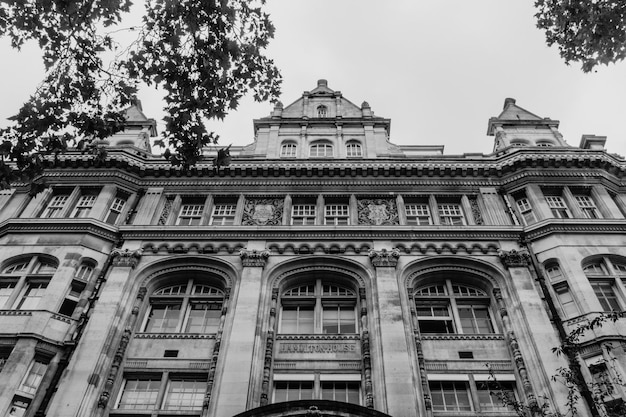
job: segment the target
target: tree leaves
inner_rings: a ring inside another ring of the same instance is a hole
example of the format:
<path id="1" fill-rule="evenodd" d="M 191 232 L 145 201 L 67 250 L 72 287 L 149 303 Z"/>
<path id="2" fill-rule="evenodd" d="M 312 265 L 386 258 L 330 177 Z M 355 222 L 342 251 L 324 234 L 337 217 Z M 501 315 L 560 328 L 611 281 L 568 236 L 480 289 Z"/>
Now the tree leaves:
<path id="1" fill-rule="evenodd" d="M 258 102 L 277 98 L 281 82 L 280 74 L 272 61 L 262 54 L 275 30 L 263 8 L 264 0 L 192 0 L 146 0 L 142 26 L 137 31 L 138 39 L 122 49 L 106 28 L 120 24 L 122 17 L 131 10 L 130 0 L 67 0 L 39 1 L 29 0 L 0 2 L 0 36 L 7 36 L 18 50 L 25 42 L 33 40 L 39 44 L 46 71 L 45 78 L 31 97 L 12 118 L 13 125 L 0 131 L 0 142 L 12 144 L 10 151 L 0 147 L 0 188 L 6 187 L 18 177 L 8 175 L 4 160 L 14 161 L 31 180 L 42 172 L 43 162 L 42 155 L 57 155 L 72 145 L 79 145 L 81 150 L 90 150 L 99 161 L 106 157 L 104 150 L 90 145 L 93 140 L 106 138 L 124 128 L 124 111 L 132 101 L 140 82 L 163 88 L 166 93 L 166 127 L 159 143 L 171 150 L 168 159 L 172 164 L 187 167 L 200 161 L 202 147 L 215 143 L 219 137 L 205 128 L 206 119 L 223 119 L 229 110 L 236 109 L 241 98 L 250 91 Z M 108 54 L 116 57 L 108 65 L 103 57 Z"/>
<path id="2" fill-rule="evenodd" d="M 538 10 L 535 16 L 537 20 L 537 26 L 545 31 L 547 44 L 551 46 L 557 44 L 560 54 L 567 64 L 571 62 L 581 62 L 583 72 L 589 72 L 601 64 L 605 65 L 623 60 L 626 56 L 626 3 L 622 0 L 535 0 L 535 6 Z"/>

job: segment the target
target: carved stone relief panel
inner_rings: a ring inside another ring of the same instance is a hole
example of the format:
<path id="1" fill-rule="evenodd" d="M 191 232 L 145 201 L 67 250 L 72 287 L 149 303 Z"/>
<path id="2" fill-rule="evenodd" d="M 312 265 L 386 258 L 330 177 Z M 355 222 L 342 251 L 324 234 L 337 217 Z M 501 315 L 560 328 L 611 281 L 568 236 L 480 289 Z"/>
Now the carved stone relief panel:
<path id="1" fill-rule="evenodd" d="M 242 225 L 262 226 L 269 225 L 281 225 L 283 212 L 284 200 L 277 198 L 246 198 L 244 206 L 244 210 L 242 220 Z"/>
<path id="2" fill-rule="evenodd" d="M 364 225 L 395 225 L 399 224 L 399 220 L 397 207 L 395 199 L 357 199 L 358 219 L 358 223 Z"/>

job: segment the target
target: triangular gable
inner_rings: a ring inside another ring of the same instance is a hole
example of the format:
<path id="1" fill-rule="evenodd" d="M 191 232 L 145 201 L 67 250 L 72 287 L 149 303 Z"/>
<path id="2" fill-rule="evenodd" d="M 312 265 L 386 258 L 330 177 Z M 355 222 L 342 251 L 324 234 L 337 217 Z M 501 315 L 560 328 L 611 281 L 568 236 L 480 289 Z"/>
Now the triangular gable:
<path id="1" fill-rule="evenodd" d="M 129 107 L 129 108 L 125 110 L 125 116 L 127 121 L 130 122 L 143 122 L 148 121 L 148 119 L 142 111 L 140 105 L 134 104 Z"/>
<path id="2" fill-rule="evenodd" d="M 512 103 L 508 103 L 502 112 L 497 118 L 501 120 L 537 120 L 535 121 L 543 120 L 542 118 L 511 102 Z"/>

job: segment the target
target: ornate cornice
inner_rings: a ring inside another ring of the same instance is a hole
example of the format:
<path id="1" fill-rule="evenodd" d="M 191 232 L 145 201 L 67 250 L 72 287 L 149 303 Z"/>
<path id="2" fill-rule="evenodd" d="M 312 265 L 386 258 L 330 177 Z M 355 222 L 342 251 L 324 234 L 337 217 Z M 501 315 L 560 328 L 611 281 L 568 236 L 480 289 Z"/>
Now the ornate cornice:
<path id="1" fill-rule="evenodd" d="M 498 254 L 502 262 L 507 268 L 516 267 L 527 267 L 530 261 L 530 256 L 527 250 L 523 249 L 521 250 L 511 249 L 510 251 L 500 250 Z"/>
<path id="2" fill-rule="evenodd" d="M 118 236 L 114 227 L 100 221 L 92 219 L 68 219 L 70 218 L 59 219 L 17 218 L 13 218 L 0 223 L 0 236 L 13 233 L 24 234 L 30 233 L 41 234 L 48 233 L 57 235 L 66 233 L 87 234 L 112 242 L 116 241 Z"/>
<path id="3" fill-rule="evenodd" d="M 250 250 L 243 248 L 245 249 L 241 249 L 239 255 L 242 261 L 243 267 L 264 267 L 270 255 L 271 254 L 269 250 Z"/>
<path id="4" fill-rule="evenodd" d="M 394 248 L 389 251 L 387 249 L 377 250 L 369 250 L 368 256 L 375 267 L 396 267 L 400 256 L 400 251 L 396 248 Z"/>
<path id="5" fill-rule="evenodd" d="M 131 250 L 127 249 L 116 249 L 118 248 L 112 250 L 111 254 L 113 258 L 113 266 L 124 267 L 128 267 L 135 268 L 137 265 L 143 253 L 142 249 Z"/>

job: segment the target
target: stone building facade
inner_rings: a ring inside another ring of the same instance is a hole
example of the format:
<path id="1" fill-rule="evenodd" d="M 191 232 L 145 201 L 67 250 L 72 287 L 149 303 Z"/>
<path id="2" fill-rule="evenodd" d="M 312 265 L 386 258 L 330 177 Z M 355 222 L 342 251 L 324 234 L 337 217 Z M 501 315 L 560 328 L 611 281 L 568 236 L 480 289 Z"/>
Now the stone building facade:
<path id="1" fill-rule="evenodd" d="M 137 105 L 129 110 L 127 130 L 102 143 L 109 148 L 105 163 L 96 163 L 88 156 L 70 150 L 43 174 L 49 188 L 32 198 L 25 183 L 0 192 L 0 414 L 8 416 L 92 417 L 167 416 L 394 416 L 516 416 L 510 402 L 527 406 L 527 415 L 540 415 L 538 408 L 567 413 L 567 388 L 552 376 L 577 363 L 590 391 L 605 393 L 594 403 L 600 414 L 619 404 L 625 393 L 619 379 L 626 375 L 626 327 L 620 317 L 584 333 L 571 363 L 552 352 L 570 332 L 599 316 L 626 309 L 626 160 L 604 150 L 605 137 L 584 136 L 578 148 L 565 143 L 555 120 L 539 117 L 507 98 L 501 114 L 488 120 L 488 134 L 495 138 L 492 154 L 443 155 L 443 146 L 399 146 L 390 142 L 390 120 L 374 115 L 368 103 L 357 106 L 322 81 L 286 108 L 278 102 L 269 116 L 254 121 L 255 142 L 245 147 L 231 147 L 231 165 L 214 170 L 210 149 L 203 162 L 185 171 L 150 153 L 149 140 L 156 128 Z M 581 399 L 577 405 L 579 416 L 591 416 L 595 412 Z"/>

